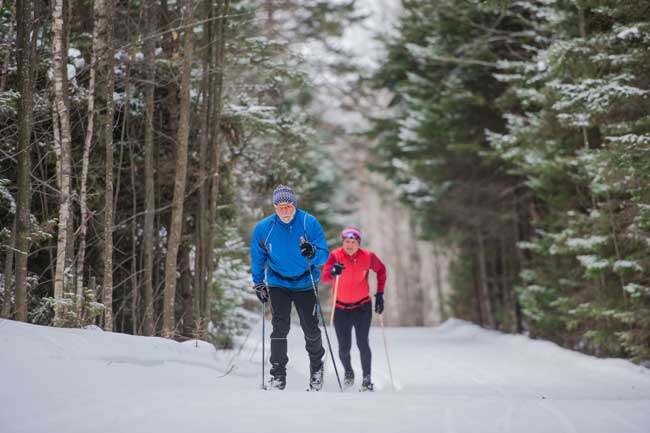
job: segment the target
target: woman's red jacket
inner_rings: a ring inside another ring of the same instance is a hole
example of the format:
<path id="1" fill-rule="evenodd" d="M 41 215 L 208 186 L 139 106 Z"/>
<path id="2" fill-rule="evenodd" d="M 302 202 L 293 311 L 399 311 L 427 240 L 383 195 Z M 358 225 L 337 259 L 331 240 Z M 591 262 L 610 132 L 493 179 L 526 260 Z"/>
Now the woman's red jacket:
<path id="1" fill-rule="evenodd" d="M 374 252 L 360 248 L 356 253 L 351 256 L 346 253 L 341 246 L 331 252 L 327 261 L 324 266 L 321 278 L 323 282 L 329 282 L 334 281 L 334 277 L 330 273 L 332 266 L 335 262 L 340 262 L 344 264 L 345 268 L 339 278 L 336 308 L 352 309 L 371 301 L 369 294 L 368 274 L 371 269 L 377 274 L 377 292 L 383 294 L 386 280 L 386 267 Z"/>

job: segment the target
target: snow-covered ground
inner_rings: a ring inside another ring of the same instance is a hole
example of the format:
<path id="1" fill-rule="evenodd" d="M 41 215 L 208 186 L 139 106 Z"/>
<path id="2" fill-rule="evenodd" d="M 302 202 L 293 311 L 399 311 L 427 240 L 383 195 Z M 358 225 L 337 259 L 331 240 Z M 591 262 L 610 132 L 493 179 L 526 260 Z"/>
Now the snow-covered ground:
<path id="1" fill-rule="evenodd" d="M 299 326 L 293 326 L 290 338 L 290 362 L 287 391 L 260 391 L 261 355 L 258 325 L 239 350 L 216 352 L 209 344 L 178 343 L 158 338 L 138 337 L 92 330 L 57 329 L 1 320 L 0 331 L 0 433 L 185 432 L 227 432 L 340 433 L 357 431 L 378 432 L 422 432 L 475 433 L 501 432 L 596 433 L 650 433 L 650 371 L 624 361 L 598 359 L 559 348 L 554 344 L 488 331 L 454 319 L 436 328 L 387 328 L 386 333 L 397 390 L 392 391 L 379 327 L 371 330 L 376 393 L 339 392 L 329 362 L 325 393 L 306 392 L 308 362 Z M 358 354 L 353 347 L 353 357 L 358 360 Z"/>

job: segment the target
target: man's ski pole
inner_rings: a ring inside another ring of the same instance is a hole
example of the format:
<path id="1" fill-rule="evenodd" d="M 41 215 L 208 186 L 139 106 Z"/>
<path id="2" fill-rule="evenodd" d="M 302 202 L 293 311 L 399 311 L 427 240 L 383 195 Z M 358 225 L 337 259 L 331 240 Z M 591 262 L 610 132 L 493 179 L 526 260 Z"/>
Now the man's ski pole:
<path id="1" fill-rule="evenodd" d="M 266 390 L 265 381 L 265 326 L 265 316 L 266 304 L 264 301 L 262 304 L 262 361 L 262 377 L 261 388 Z"/>
<path id="2" fill-rule="evenodd" d="M 336 306 L 336 302 L 338 289 L 339 279 L 339 275 L 337 275 L 335 281 L 333 294 L 332 299 L 332 304 L 330 320 L 330 326 L 333 326 L 333 323 Z"/>
<path id="3" fill-rule="evenodd" d="M 343 392 L 342 384 L 341 383 L 333 353 L 327 329 L 326 324 L 322 311 L 320 302 L 319 295 L 311 269 L 311 264 L 310 259 L 306 257 L 307 263 L 312 285 L 313 290 L 316 298 L 317 306 L 318 311 L 323 325 L 324 331 L 326 337 L 327 343 L 334 368 L 339 387 L 341 392 Z"/>
<path id="4" fill-rule="evenodd" d="M 385 350 L 388 367 L 393 391 L 395 391 L 395 386 L 393 378 L 391 366 L 388 352 L 386 336 L 385 335 L 384 326 L 383 315 L 379 314 L 379 317 L 380 323 L 383 339 Z"/>

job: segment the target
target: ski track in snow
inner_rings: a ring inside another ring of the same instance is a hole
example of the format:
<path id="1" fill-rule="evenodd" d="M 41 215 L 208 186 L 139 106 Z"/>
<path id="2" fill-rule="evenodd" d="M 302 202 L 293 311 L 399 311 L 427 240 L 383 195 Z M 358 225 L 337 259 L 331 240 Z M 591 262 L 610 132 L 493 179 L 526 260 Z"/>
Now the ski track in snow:
<path id="1" fill-rule="evenodd" d="M 539 402 L 539 406 L 551 413 L 560 425 L 564 433 L 578 433 L 574 425 L 569 418 L 562 413 L 562 411 L 553 404 L 549 402 Z"/>
<path id="2" fill-rule="evenodd" d="M 216 432 L 341 433 L 366 429 L 375 433 L 401 432 L 490 433 L 650 433 L 650 371 L 621 360 L 598 359 L 559 348 L 551 343 L 488 331 L 462 321 L 451 320 L 436 328 L 386 328 L 396 390 L 392 390 L 380 328 L 371 328 L 375 392 L 357 393 L 361 375 L 358 351 L 353 340 L 352 357 L 357 380 L 354 388 L 340 393 L 330 358 L 327 362 L 324 393 L 305 392 L 308 379 L 308 359 L 300 326 L 294 323 L 289 336 L 288 382 L 286 391 L 260 391 L 262 362 L 259 322 L 234 351 L 217 351 L 204 342 L 179 343 L 154 337 L 139 337 L 88 330 L 55 329 L 0 320 L 0 370 L 6 373 L 0 385 L 0 433 L 135 433 Z M 268 380 L 270 346 L 266 340 L 266 375 Z M 333 352 L 337 356 L 336 339 L 330 329 Z"/>

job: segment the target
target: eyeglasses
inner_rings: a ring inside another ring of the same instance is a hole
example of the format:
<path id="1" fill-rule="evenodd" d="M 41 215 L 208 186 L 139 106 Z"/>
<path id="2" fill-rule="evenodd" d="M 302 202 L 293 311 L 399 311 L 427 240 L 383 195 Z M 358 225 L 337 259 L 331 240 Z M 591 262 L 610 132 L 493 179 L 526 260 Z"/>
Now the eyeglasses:
<path id="1" fill-rule="evenodd" d="M 274 206 L 276 210 L 281 211 L 286 211 L 291 210 L 294 208 L 293 204 L 287 203 L 285 204 L 279 204 Z"/>

